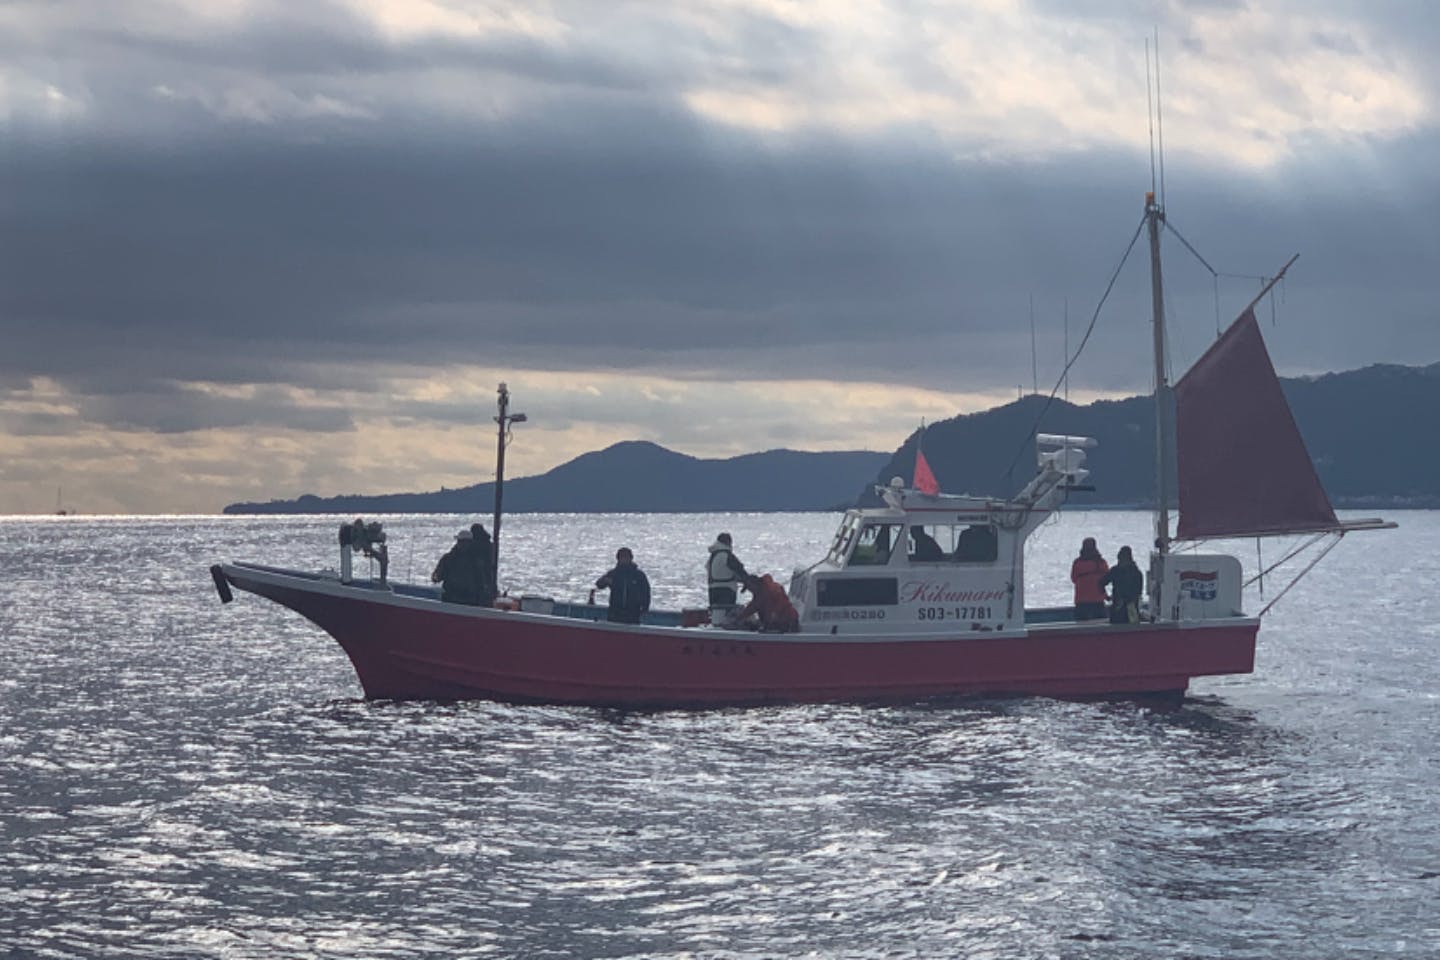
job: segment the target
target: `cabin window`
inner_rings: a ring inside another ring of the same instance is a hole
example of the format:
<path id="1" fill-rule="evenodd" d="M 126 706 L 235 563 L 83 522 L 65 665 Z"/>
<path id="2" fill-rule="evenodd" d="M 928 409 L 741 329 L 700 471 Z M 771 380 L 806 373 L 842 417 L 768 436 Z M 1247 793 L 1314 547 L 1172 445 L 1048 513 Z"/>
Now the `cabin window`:
<path id="1" fill-rule="evenodd" d="M 862 527 L 849 561 L 849 566 L 870 565 L 885 565 L 889 563 L 893 547 L 897 540 L 901 527 L 897 524 L 868 524 Z"/>
<path id="2" fill-rule="evenodd" d="M 837 532 L 829 554 L 829 559 L 837 565 L 843 564 L 845 556 L 853 538 L 859 522 L 855 516 L 846 516 Z"/>
<path id="3" fill-rule="evenodd" d="M 994 525 L 975 524 L 966 527 L 960 532 L 953 558 L 958 562 L 995 562 L 998 557 L 998 536 Z"/>
<path id="4" fill-rule="evenodd" d="M 953 528 L 931 526 L 913 525 L 908 528 L 908 558 L 913 563 L 943 562 L 949 559 L 950 545 L 953 534 Z"/>
<path id="5" fill-rule="evenodd" d="M 851 577 L 836 576 L 818 579 L 816 585 L 817 607 L 858 606 L 892 606 L 898 604 L 898 580 L 893 577 Z"/>

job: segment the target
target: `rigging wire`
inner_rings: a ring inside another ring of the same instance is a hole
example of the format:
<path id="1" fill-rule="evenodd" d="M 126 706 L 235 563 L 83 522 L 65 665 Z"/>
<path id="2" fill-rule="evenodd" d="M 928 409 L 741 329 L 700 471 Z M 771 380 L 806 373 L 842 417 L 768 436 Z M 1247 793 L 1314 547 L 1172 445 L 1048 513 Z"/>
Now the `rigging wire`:
<path id="1" fill-rule="evenodd" d="M 1202 264 L 1211 275 L 1216 335 L 1217 339 L 1222 333 L 1220 312 L 1219 273 L 1209 263 L 1181 233 L 1169 223 L 1168 216 L 1164 222 L 1166 229 L 1174 234 L 1184 247 L 1188 251 Z"/>
<path id="2" fill-rule="evenodd" d="M 1220 310 L 1220 301 L 1219 282 L 1220 278 L 1252 280 L 1264 285 L 1273 278 L 1264 276 L 1218 271 L 1198 251 L 1173 224 L 1168 217 L 1163 222 L 1165 229 L 1174 235 L 1188 252 L 1211 274 L 1217 339 L 1222 332 Z M 1273 297 L 1270 303 L 1272 326 L 1276 323 L 1276 309 Z"/>
<path id="3" fill-rule="evenodd" d="M 1008 480 L 1013 475 L 1013 469 L 1035 434 L 1054 400 L 1062 384 L 1067 382 L 1068 373 L 1085 348 L 1092 334 L 1101 311 L 1134 247 L 1143 232 L 1149 215 L 1147 211 L 1140 221 L 1124 253 L 1112 274 L 1089 322 L 1074 355 L 1068 358 L 1062 371 L 1033 425 L 1003 473 L 1003 477 Z"/>
<path id="4" fill-rule="evenodd" d="M 1273 573 L 1291 560 L 1301 555 L 1312 546 L 1327 536 L 1332 534 L 1328 531 L 1322 531 L 1312 535 L 1307 539 L 1290 549 L 1278 560 L 1268 566 L 1260 565 L 1256 574 L 1241 584 L 1245 588 L 1257 583 L 1263 583 L 1262 577 Z M 1257 537 L 1257 557 L 1259 557 L 1259 542 L 1261 538 Z M 1263 584 L 1261 590 L 1263 597 Z"/>
<path id="5" fill-rule="evenodd" d="M 1213 267 L 1180 232 L 1171 222 L 1168 214 L 1163 223 L 1166 229 L 1174 234 L 1188 251 L 1214 276 L 1242 276 L 1235 274 L 1222 274 Z"/>
<path id="6" fill-rule="evenodd" d="M 1331 542 L 1327 544 L 1313 560 L 1276 596 L 1257 614 L 1257 618 L 1262 617 L 1282 599 L 1289 590 L 1324 558 L 1343 538 L 1343 532 L 1339 532 Z"/>

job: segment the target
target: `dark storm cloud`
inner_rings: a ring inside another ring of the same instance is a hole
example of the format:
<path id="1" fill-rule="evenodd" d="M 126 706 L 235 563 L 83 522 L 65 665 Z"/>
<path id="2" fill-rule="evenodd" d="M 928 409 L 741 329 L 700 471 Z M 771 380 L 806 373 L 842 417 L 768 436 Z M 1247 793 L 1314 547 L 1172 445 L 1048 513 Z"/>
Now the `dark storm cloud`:
<path id="1" fill-rule="evenodd" d="M 347 430 L 348 414 L 298 406 L 281 390 L 240 404 L 173 386 L 179 380 L 354 388 L 354 364 L 373 373 L 456 364 L 571 370 L 605 368 L 699 377 L 817 377 L 976 391 L 1030 384 L 1029 296 L 1038 302 L 1043 380 L 1058 372 L 1060 305 L 1068 296 L 1073 345 L 1140 217 L 1148 161 L 1129 151 L 1072 152 L 1034 161 L 963 161 L 933 135 L 899 128 L 871 137 L 795 132 L 781 140 L 703 122 L 678 102 L 678 79 L 707 75 L 728 84 L 795 79 L 814 55 L 813 40 L 790 26 L 750 14 L 734 22 L 734 40 L 753 53 L 742 65 L 666 58 L 664 40 L 704 33 L 699 27 L 656 24 L 658 69 L 602 51 L 572 50 L 527 38 L 390 42 L 338 6 L 272 5 L 234 30 L 207 33 L 148 23 L 117 31 L 67 17 L 60 28 L 116 84 L 89 84 L 99 116 L 90 127 L 14 122 L 0 165 L 0 378 L 49 377 L 88 395 L 82 414 L 104 424 L 165 432 L 248 423 Z M 1168 171 L 1172 220 L 1219 270 L 1265 273 L 1302 250 L 1283 311 L 1305 317 L 1291 355 L 1318 369 L 1352 366 L 1354 357 L 1436 356 L 1432 276 L 1440 217 L 1432 130 L 1373 151 L 1366 142 L 1309 153 L 1265 177 L 1175 160 Z M 1134 254 L 1076 376 L 1095 389 L 1145 389 L 1148 294 L 1143 244 Z M 471 71 L 528 89 L 520 110 L 463 121 L 417 102 L 412 110 L 341 81 L 349 73 L 396 84 L 433 71 Z M 331 95 L 373 116 L 284 116 L 246 125 L 216 115 L 211 80 L 227 71 L 293 79 L 301 107 Z M 1186 348 L 1202 346 L 1215 317 L 1212 278 L 1175 244 L 1167 242 L 1168 288 Z M 39 40 L 11 35 L 6 53 L 19 61 L 42 56 Z M 1224 320 L 1245 298 L 1247 280 L 1223 280 Z M 444 405 L 395 413 L 445 419 Z M 1400 346 L 1357 346 L 1378 330 Z M 156 83 L 192 106 L 156 101 Z"/>
<path id="2" fill-rule="evenodd" d="M 1 300 L 16 347 L 0 358 L 6 371 L 64 377 L 117 368 L 130 377 L 254 381 L 293 378 L 297 361 L 413 364 L 513 362 L 575 369 L 598 364 L 701 371 L 742 358 L 746 376 L 792 373 L 797 353 L 813 359 L 811 375 L 885 380 L 899 374 L 936 386 L 1008 384 L 1027 358 L 1026 296 L 1071 299 L 1072 320 L 1087 315 L 1139 217 L 1143 170 L 1124 157 L 1069 158 L 1062 164 L 958 167 L 938 157 L 820 144 L 780 157 L 732 148 L 725 162 L 673 147 L 663 152 L 519 135 L 476 144 L 431 136 L 423 149 L 369 142 L 269 150 L 238 144 L 180 155 L 11 155 L 4 175 L 19 199 L 5 211 L 5 236 L 25 239 L 6 252 Z M 1271 192 L 1262 185 L 1218 181 L 1172 169 L 1174 222 L 1221 269 L 1252 274 L 1271 269 L 1305 239 L 1313 257 L 1362 284 L 1413 284 L 1434 246 L 1432 185 L 1413 172 L 1394 197 L 1322 179 Z M 949 336 L 1011 349 L 1020 362 L 938 356 L 922 344 Z M 1208 276 L 1176 276 L 1170 291 L 1177 297 L 1209 295 Z M 869 356 L 862 372 L 847 348 L 888 345 L 894 355 Z M 1143 295 L 1143 261 L 1138 258 L 1120 292 Z M 648 141 L 685 142 L 677 127 Z M 1373 216 L 1377 203 L 1398 214 L 1388 221 Z"/>
<path id="3" fill-rule="evenodd" d="M 82 420 L 104 424 L 116 429 L 147 431 L 157 433 L 181 433 L 200 429 L 248 426 L 283 427 L 301 431 L 330 432 L 353 429 L 354 424 L 348 412 L 334 407 L 316 407 L 297 404 L 294 398 L 279 390 L 264 388 L 251 397 L 226 397 L 171 385 L 154 385 L 122 393 L 84 397 L 78 411 Z"/>
<path id="4" fill-rule="evenodd" d="M 279 344 L 286 360 L 487 361 L 498 351 L 570 366 L 605 357 L 627 365 L 699 350 L 871 342 L 890 327 L 921 337 L 950 331 L 980 306 L 996 274 L 1020 277 L 1031 262 L 1053 271 L 1067 223 L 1044 210 L 1066 197 L 1028 184 L 1035 171 L 953 170 L 937 158 L 860 155 L 851 147 L 821 145 L 783 157 L 735 154 L 722 163 L 693 151 L 603 144 L 598 150 L 539 136 L 496 143 L 428 143 L 424 150 L 369 143 L 256 152 L 240 146 L 187 156 L 56 158 L 42 155 L 7 166 L 7 177 L 28 199 L 7 211 L 7 235 L 27 237 L 6 259 L 4 306 L 11 323 L 26 324 L 22 348 L 0 362 L 22 370 L 76 373 L 112 355 L 136 373 L 179 378 L 264 379 Z M 1087 225 L 1133 221 L 1132 211 L 1083 215 Z"/>

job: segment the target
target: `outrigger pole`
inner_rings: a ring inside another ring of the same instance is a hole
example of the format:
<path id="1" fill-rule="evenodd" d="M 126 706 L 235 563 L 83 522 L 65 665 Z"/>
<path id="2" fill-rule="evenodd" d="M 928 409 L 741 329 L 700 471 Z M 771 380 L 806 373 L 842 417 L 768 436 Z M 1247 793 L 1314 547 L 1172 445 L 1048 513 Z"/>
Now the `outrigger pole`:
<path id="1" fill-rule="evenodd" d="M 502 501 L 504 474 L 504 458 L 511 424 L 524 422 L 528 419 L 524 413 L 508 414 L 509 402 L 509 392 L 506 382 L 501 382 L 498 387 L 498 415 L 494 418 L 498 425 L 498 431 L 492 543 L 492 567 L 498 588 L 498 567 L 502 512 Z"/>

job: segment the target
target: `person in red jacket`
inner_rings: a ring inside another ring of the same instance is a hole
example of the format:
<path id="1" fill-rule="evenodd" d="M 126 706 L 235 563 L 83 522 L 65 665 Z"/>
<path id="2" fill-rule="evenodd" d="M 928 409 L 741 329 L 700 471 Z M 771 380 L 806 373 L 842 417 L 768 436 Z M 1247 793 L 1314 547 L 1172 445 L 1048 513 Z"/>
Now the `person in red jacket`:
<path id="1" fill-rule="evenodd" d="M 789 600 L 784 588 L 774 581 L 768 573 L 759 577 L 748 575 L 743 584 L 752 595 L 752 600 L 735 616 L 735 623 L 742 624 L 752 615 L 757 616 L 759 629 L 763 632 L 780 633 L 799 632 L 799 615 Z"/>
<path id="2" fill-rule="evenodd" d="M 1080 554 L 1072 563 L 1071 578 L 1074 588 L 1075 617 L 1077 621 L 1101 619 L 1106 618 L 1106 596 L 1100 580 L 1109 572 L 1109 565 L 1099 552 L 1094 538 L 1084 538 Z"/>

